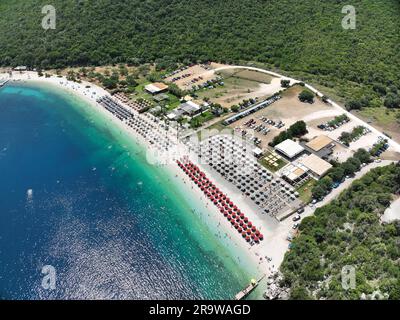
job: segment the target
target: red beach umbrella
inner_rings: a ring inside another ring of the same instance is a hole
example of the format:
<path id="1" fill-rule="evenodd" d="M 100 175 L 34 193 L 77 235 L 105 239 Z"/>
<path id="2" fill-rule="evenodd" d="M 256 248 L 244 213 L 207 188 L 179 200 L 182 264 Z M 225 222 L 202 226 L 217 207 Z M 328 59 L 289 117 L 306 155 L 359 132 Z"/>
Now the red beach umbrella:
<path id="1" fill-rule="evenodd" d="M 238 229 L 239 234 L 240 233 L 244 232 L 243 231 L 243 230 L 240 226 Z"/>
<path id="2" fill-rule="evenodd" d="M 246 236 L 246 241 L 249 242 L 250 241 L 250 237 L 248 236 Z"/>
<path id="3" fill-rule="evenodd" d="M 251 230 L 249 229 L 247 229 L 246 233 L 249 235 L 251 235 Z"/>
<path id="4" fill-rule="evenodd" d="M 255 231 L 257 230 L 255 226 L 253 226 L 252 229 L 253 232 L 257 232 Z"/>
<path id="5" fill-rule="evenodd" d="M 229 214 L 227 219 L 230 221 L 232 220 L 232 218 Z"/>
<path id="6" fill-rule="evenodd" d="M 254 241 L 257 243 L 259 243 L 259 238 L 258 237 L 254 237 Z"/>
<path id="7" fill-rule="evenodd" d="M 242 233 L 242 237 L 245 238 L 246 236 L 246 232 L 243 231 Z"/>
<path id="8" fill-rule="evenodd" d="M 260 234 L 259 237 L 260 240 L 263 240 L 264 238 L 263 234 Z"/>
<path id="9" fill-rule="evenodd" d="M 247 223 L 250 228 L 252 227 L 252 222 L 248 221 L 250 222 Z"/>

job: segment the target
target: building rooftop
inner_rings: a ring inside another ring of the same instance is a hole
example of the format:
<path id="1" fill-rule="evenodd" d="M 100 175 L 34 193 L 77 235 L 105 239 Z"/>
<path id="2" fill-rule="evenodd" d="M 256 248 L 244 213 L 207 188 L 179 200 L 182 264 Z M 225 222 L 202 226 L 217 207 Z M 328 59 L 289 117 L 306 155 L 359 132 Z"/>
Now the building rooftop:
<path id="1" fill-rule="evenodd" d="M 316 152 L 317 152 L 330 145 L 330 144 L 334 141 L 327 136 L 323 135 L 321 135 L 312 140 L 308 143 L 306 145 L 307 147 Z"/>
<path id="2" fill-rule="evenodd" d="M 202 108 L 199 105 L 191 101 L 187 101 L 189 102 L 184 103 L 179 106 L 179 109 L 184 111 L 184 112 L 188 114 L 192 114 L 197 112 Z"/>
<path id="3" fill-rule="evenodd" d="M 178 109 L 174 109 L 174 110 L 167 114 L 167 118 L 170 120 L 175 120 L 182 116 L 184 114 L 183 110 Z"/>
<path id="4" fill-rule="evenodd" d="M 305 174 L 306 174 L 308 170 L 307 168 L 300 165 L 290 164 L 288 165 L 282 169 L 281 174 L 286 177 L 291 181 L 295 181 L 300 178 Z"/>
<path id="5" fill-rule="evenodd" d="M 321 177 L 327 173 L 332 167 L 332 165 L 326 161 L 313 154 L 310 155 L 300 160 L 300 163 L 314 173 L 320 177 Z"/>
<path id="6" fill-rule="evenodd" d="M 289 139 L 274 147 L 276 150 L 280 152 L 286 156 L 290 159 L 294 158 L 295 157 L 304 151 L 305 149 L 297 143 L 292 140 Z"/>
<path id="7" fill-rule="evenodd" d="M 153 94 L 155 94 L 164 91 L 168 89 L 168 87 L 167 85 L 163 83 L 157 82 L 158 83 L 153 83 L 146 86 L 145 85 L 145 90 Z"/>

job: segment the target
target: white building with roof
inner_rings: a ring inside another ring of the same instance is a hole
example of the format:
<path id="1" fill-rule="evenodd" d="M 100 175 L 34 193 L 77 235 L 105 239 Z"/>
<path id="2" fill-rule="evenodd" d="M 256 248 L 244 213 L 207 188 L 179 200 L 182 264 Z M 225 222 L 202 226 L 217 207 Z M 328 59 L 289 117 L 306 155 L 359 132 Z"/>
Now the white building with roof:
<path id="1" fill-rule="evenodd" d="M 145 86 L 145 90 L 151 94 L 153 94 L 153 95 L 161 93 L 167 91 L 169 87 L 166 84 L 158 82 L 157 83 L 153 83 Z"/>
<path id="2" fill-rule="evenodd" d="M 328 162 L 324 160 L 313 154 L 309 155 L 309 156 L 305 157 L 299 161 L 301 165 L 302 165 L 308 169 L 315 177 L 319 179 L 323 177 L 333 166 Z"/>
<path id="3" fill-rule="evenodd" d="M 189 101 L 180 105 L 179 108 L 181 110 L 186 114 L 190 116 L 194 115 L 201 111 L 201 106 L 191 101 Z"/>
<path id="4" fill-rule="evenodd" d="M 275 145 L 275 150 L 286 156 L 287 158 L 292 159 L 304 152 L 305 150 L 302 146 L 292 140 L 288 139 L 281 143 L 276 146 Z"/>

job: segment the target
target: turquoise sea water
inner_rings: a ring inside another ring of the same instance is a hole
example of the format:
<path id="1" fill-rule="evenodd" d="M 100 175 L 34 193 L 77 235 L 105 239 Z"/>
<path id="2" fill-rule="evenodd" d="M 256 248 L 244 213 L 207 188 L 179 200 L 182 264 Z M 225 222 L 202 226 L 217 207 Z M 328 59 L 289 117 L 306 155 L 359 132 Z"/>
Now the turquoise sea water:
<path id="1" fill-rule="evenodd" d="M 19 299 L 230 299 L 255 276 L 251 267 L 238 262 L 237 255 L 218 239 L 213 229 L 203 222 L 208 213 L 178 184 L 163 169 L 148 165 L 145 160 L 145 150 L 103 116 L 96 112 L 81 99 L 59 89 L 36 84 L 12 83 L 0 90 L 0 298 Z M 53 291 L 42 288 L 42 268 L 46 265 L 54 266 L 56 273 L 56 287 Z"/>

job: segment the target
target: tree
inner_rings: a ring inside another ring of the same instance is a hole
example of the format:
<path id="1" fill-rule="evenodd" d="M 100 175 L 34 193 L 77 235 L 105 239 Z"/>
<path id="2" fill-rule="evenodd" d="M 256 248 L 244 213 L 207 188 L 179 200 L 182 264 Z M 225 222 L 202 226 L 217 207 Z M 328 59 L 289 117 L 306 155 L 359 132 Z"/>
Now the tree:
<path id="1" fill-rule="evenodd" d="M 129 86 L 133 86 L 136 87 L 138 85 L 133 75 L 128 75 L 126 78 L 126 82 L 127 82 Z"/>
<path id="2" fill-rule="evenodd" d="M 388 108 L 400 108 L 400 98 L 397 94 L 393 93 L 389 93 L 386 97 L 384 103 L 384 105 Z"/>
<path id="3" fill-rule="evenodd" d="M 281 87 L 284 88 L 288 88 L 290 85 L 290 80 L 281 80 Z"/>
<path id="4" fill-rule="evenodd" d="M 346 176 L 353 176 L 357 169 L 351 162 L 347 161 L 346 162 L 342 164 L 342 167 Z"/>
<path id="5" fill-rule="evenodd" d="M 306 123 L 303 121 L 298 121 L 289 128 L 289 131 L 292 136 L 296 137 L 300 137 L 308 133 Z"/>
<path id="6" fill-rule="evenodd" d="M 359 149 L 354 155 L 355 158 L 359 159 L 361 163 L 365 163 L 367 164 L 371 162 L 371 154 L 367 151 L 364 149 Z"/>
<path id="7" fill-rule="evenodd" d="M 314 93 L 307 89 L 304 89 L 299 95 L 299 99 L 301 102 L 314 103 Z"/>
<path id="8" fill-rule="evenodd" d="M 351 164 L 355 169 L 355 172 L 359 171 L 361 168 L 361 164 L 362 164 L 360 160 L 358 158 L 354 157 L 353 157 L 351 158 L 347 161 L 347 162 Z"/>
<path id="9" fill-rule="evenodd" d="M 381 96 L 385 96 L 387 92 L 387 90 L 385 86 L 379 83 L 375 83 L 373 86 L 373 90 Z"/>
<path id="10" fill-rule="evenodd" d="M 236 113 L 237 112 L 239 111 L 239 106 L 238 105 L 234 105 L 231 107 L 231 111 Z"/>
<path id="11" fill-rule="evenodd" d="M 182 98 L 186 93 L 177 86 L 177 85 L 173 83 L 169 85 L 169 92 L 179 98 Z"/>
<path id="12" fill-rule="evenodd" d="M 76 75 L 74 71 L 72 70 L 71 70 L 67 72 L 67 80 L 72 81 L 76 81 Z"/>
<path id="13" fill-rule="evenodd" d="M 326 191 L 321 185 L 317 185 L 313 188 L 312 193 L 312 195 L 314 199 L 321 200 L 325 197 L 327 192 Z"/>
<path id="14" fill-rule="evenodd" d="M 290 299 L 295 300 L 312 300 L 306 288 L 298 286 L 297 286 L 293 288 L 290 294 Z"/>
<path id="15" fill-rule="evenodd" d="M 331 178 L 328 176 L 320 180 L 320 184 L 323 189 L 328 193 L 332 190 L 333 182 L 332 178 Z"/>
<path id="16" fill-rule="evenodd" d="M 79 73 L 84 77 L 86 77 L 88 72 L 86 68 L 84 67 L 83 67 L 79 69 Z"/>
<path id="17" fill-rule="evenodd" d="M 113 89 L 117 88 L 118 82 L 118 80 L 111 77 L 109 78 L 105 78 L 102 83 L 103 86 L 108 89 Z"/>
<path id="18" fill-rule="evenodd" d="M 333 168 L 329 174 L 329 175 L 334 182 L 339 183 L 343 180 L 345 176 L 345 172 L 343 168 L 340 166 Z"/>

